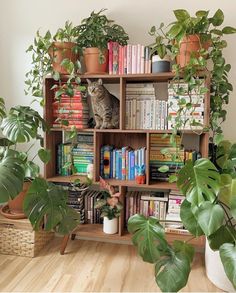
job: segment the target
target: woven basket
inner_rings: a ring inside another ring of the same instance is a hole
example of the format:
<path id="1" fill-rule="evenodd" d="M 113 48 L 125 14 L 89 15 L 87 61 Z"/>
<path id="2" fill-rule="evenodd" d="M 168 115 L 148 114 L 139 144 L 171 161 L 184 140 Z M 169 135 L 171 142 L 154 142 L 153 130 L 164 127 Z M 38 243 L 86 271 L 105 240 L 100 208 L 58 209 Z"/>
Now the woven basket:
<path id="1" fill-rule="evenodd" d="M 32 257 L 36 256 L 41 249 L 54 237 L 54 232 L 48 232 L 40 230 L 41 231 L 33 231 L 30 223 L 28 219 L 18 220 L 7 219 L 1 216 L 0 217 L 0 253 L 3 254 L 17 255 L 20 256 Z"/>

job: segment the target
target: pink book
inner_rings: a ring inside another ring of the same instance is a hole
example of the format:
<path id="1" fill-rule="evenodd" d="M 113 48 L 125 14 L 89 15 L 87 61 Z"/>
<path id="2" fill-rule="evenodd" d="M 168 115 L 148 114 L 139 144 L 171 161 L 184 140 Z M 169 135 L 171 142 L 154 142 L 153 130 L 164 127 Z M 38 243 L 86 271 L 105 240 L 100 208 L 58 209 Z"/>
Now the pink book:
<path id="1" fill-rule="evenodd" d="M 109 59 L 109 74 L 113 74 L 113 42 L 111 41 L 108 42 Z"/>
<path id="2" fill-rule="evenodd" d="M 122 46 L 121 49 L 121 74 L 124 74 L 124 46 Z"/>
<path id="3" fill-rule="evenodd" d="M 124 58 L 123 57 L 124 63 L 124 69 L 123 73 L 126 74 L 127 74 L 127 46 L 126 44 L 123 48 Z"/>
<path id="4" fill-rule="evenodd" d="M 119 45 L 119 56 L 118 69 L 118 73 L 119 75 L 122 74 L 122 47 L 123 46 Z"/>

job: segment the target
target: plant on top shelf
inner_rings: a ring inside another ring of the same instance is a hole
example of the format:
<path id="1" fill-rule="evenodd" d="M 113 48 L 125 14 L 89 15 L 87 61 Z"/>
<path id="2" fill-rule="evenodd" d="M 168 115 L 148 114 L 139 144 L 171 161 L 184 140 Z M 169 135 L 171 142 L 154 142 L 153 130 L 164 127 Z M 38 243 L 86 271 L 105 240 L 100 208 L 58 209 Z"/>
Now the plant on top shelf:
<path id="1" fill-rule="evenodd" d="M 236 32 L 235 28 L 228 26 L 220 28 L 224 20 L 224 14 L 219 8 L 212 17 L 209 16 L 209 11 L 200 10 L 195 13 L 195 16 L 191 16 L 186 10 L 182 9 L 174 10 L 176 20 L 170 24 L 170 28 L 165 32 L 163 22 L 159 28 L 152 27 L 150 32 L 155 38 L 155 42 L 151 48 L 163 56 L 168 52 L 177 63 L 172 66 L 175 73 L 175 80 L 179 82 L 179 87 L 176 93 L 176 98 L 179 108 L 175 119 L 176 123 L 173 134 L 177 134 L 178 130 L 184 129 L 190 118 L 183 118 L 187 112 L 194 111 L 195 107 L 191 101 L 193 96 L 197 93 L 201 95 L 206 94 L 208 90 L 203 81 L 208 78 L 211 84 L 210 95 L 210 125 L 198 125 L 194 119 L 189 123 L 194 128 L 197 126 L 202 127 L 202 131 L 212 130 L 212 141 L 219 142 L 222 138 L 221 123 L 226 119 L 226 110 L 222 107 L 229 102 L 229 95 L 232 90 L 232 86 L 228 80 L 228 74 L 231 68 L 230 64 L 227 64 L 222 51 L 227 47 L 227 42 L 222 38 L 226 34 L 232 34 Z M 188 84 L 188 89 L 184 90 L 180 83 L 183 81 Z M 190 102 L 182 97 L 187 94 L 190 96 Z"/>
<path id="2" fill-rule="evenodd" d="M 33 161 L 37 155 L 45 164 L 49 162 L 50 158 L 50 151 L 40 147 L 36 154 L 30 154 L 30 151 L 37 140 L 39 140 L 43 146 L 43 141 L 41 135 L 42 131 L 47 131 L 47 125 L 43 118 L 33 109 L 27 106 L 16 106 L 7 111 L 5 105 L 4 99 L 0 97 L 0 127 L 3 135 L 0 139 L 0 203 L 4 203 L 12 201 L 16 199 L 22 191 L 24 182 L 29 180 L 31 183 L 26 195 L 22 198 L 23 202 L 24 212 L 28 217 L 34 229 L 38 229 L 44 219 L 45 223 L 44 229 L 49 231 L 53 229 L 62 234 L 67 234 L 75 228 L 79 222 L 79 214 L 74 210 L 67 206 L 67 193 L 58 186 L 48 182 L 39 176 L 39 166 Z M 14 216 L 11 211 L 6 210 L 7 204 L 0 210 L 7 216 Z M 22 149 L 28 147 L 28 151 L 22 151 L 18 148 Z M 23 143 L 29 143 L 26 145 Z"/>
<path id="3" fill-rule="evenodd" d="M 115 24 L 113 20 L 108 19 L 106 15 L 102 13 L 107 9 L 102 9 L 98 12 L 92 12 L 88 18 L 83 19 L 81 23 L 78 27 L 79 36 L 77 40 L 79 47 L 83 49 L 83 53 L 85 60 L 85 64 L 87 72 L 94 73 L 106 72 L 107 68 L 107 59 L 108 57 L 107 52 L 108 42 L 111 41 L 117 42 L 121 45 L 126 45 L 129 38 L 127 34 L 124 30 L 122 26 Z M 90 69 L 90 62 L 93 63 L 95 62 L 94 68 Z M 88 58 L 89 56 L 95 58 L 90 61 Z"/>
<path id="4" fill-rule="evenodd" d="M 198 159 L 195 163 L 188 161 L 178 174 L 177 185 L 183 193 L 186 198 L 181 205 L 180 216 L 184 226 L 194 237 L 198 237 L 202 235 L 206 236 L 210 246 L 214 250 L 219 250 L 221 260 L 226 274 L 233 285 L 236 289 L 236 231 L 235 227 L 236 211 L 236 144 L 232 144 L 228 141 L 222 141 L 217 147 L 213 162 L 205 158 Z M 157 284 L 163 292 L 174 292 L 178 291 L 186 285 L 191 268 L 191 264 L 194 256 L 194 248 L 186 241 L 184 242 L 175 240 L 171 246 L 165 238 L 165 231 L 159 220 L 154 217 L 146 217 L 136 214 L 129 219 L 128 224 L 128 231 L 133 234 L 132 240 L 143 260 L 155 264 L 155 275 Z"/>
<path id="5" fill-rule="evenodd" d="M 78 35 L 77 27 L 68 21 L 65 24 L 64 28 L 59 28 L 54 36 L 50 31 L 46 31 L 45 35 L 41 35 L 39 31 L 37 31 L 33 44 L 30 45 L 26 51 L 31 54 L 32 62 L 32 67 L 26 74 L 26 79 L 25 83 L 27 88 L 24 93 L 28 94 L 31 93 L 36 99 L 40 98 L 41 103 L 43 106 L 43 87 L 44 79 L 47 75 L 51 75 L 55 80 L 59 82 L 60 89 L 63 89 L 61 86 L 61 77 L 66 74 L 68 76 L 67 83 L 67 87 L 63 86 L 67 93 L 67 94 L 71 96 L 72 87 L 72 83 L 79 84 L 80 80 L 77 74 L 80 68 L 78 51 L 79 52 L 78 44 L 76 42 Z"/>

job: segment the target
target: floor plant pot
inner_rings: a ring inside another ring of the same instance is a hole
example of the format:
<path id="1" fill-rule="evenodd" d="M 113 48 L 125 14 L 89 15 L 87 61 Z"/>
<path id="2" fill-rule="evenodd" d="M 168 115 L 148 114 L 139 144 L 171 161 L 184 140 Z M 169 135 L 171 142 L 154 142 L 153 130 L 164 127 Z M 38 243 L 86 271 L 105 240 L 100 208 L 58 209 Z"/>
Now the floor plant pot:
<path id="1" fill-rule="evenodd" d="M 61 65 L 61 63 L 64 59 L 68 59 L 74 63 L 79 59 L 79 54 L 74 52 L 73 48 L 76 46 L 76 43 L 70 42 L 54 42 L 51 47 L 50 46 L 49 53 L 50 55 L 53 60 L 52 65 L 53 65 L 53 69 L 61 74 L 69 74 L 67 70 Z"/>
<path id="2" fill-rule="evenodd" d="M 106 48 L 103 52 L 104 56 L 104 63 L 100 64 L 99 59 L 100 52 L 98 48 L 86 48 L 83 53 L 84 57 L 84 61 L 86 69 L 85 75 L 86 74 L 104 74 L 108 72 L 108 51 Z"/>
<path id="3" fill-rule="evenodd" d="M 167 56 L 162 59 L 157 55 L 153 55 L 155 56 L 152 56 L 152 73 L 167 72 L 171 71 L 170 70 L 170 61 L 168 57 L 169 56 Z"/>
<path id="4" fill-rule="evenodd" d="M 208 243 L 208 241 L 206 241 L 205 252 L 205 261 L 206 273 L 209 280 L 216 286 L 221 289 L 225 291 L 234 292 L 235 290 L 233 286 L 227 277 L 224 270 L 223 265 L 220 258 L 219 251 L 213 251 L 210 247 Z"/>
<path id="5" fill-rule="evenodd" d="M 116 234 L 118 231 L 118 218 L 114 218 L 110 220 L 109 221 L 108 217 L 104 217 L 103 228 L 103 232 L 107 234 Z"/>

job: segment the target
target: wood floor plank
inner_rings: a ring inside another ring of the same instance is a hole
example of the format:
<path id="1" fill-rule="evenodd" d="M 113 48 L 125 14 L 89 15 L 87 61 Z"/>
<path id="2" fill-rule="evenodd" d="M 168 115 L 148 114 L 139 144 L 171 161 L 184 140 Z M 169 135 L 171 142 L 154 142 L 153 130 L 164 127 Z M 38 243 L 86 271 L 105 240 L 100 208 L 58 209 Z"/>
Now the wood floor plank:
<path id="1" fill-rule="evenodd" d="M 60 255 L 59 251 L 62 238 L 56 238 L 46 247 L 41 251 L 40 255 L 34 258 L 0 255 L 0 291 L 11 292 L 158 292 L 160 291 L 155 282 L 153 265 L 145 263 L 137 255 L 136 249 L 130 245 L 106 243 L 84 240 L 79 240 L 69 241 L 65 255 Z M 190 274 L 188 283 L 186 287 L 182 289 L 182 292 L 221 292 L 221 290 L 215 287 L 206 277 L 204 267 L 204 258 L 202 254 L 197 254 L 194 260 L 193 268 Z"/>

